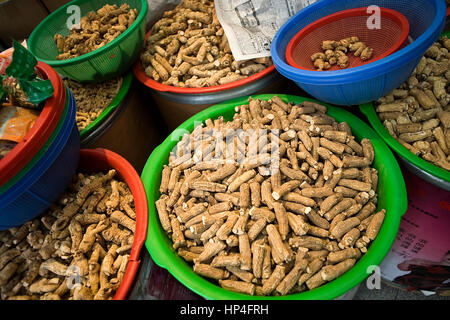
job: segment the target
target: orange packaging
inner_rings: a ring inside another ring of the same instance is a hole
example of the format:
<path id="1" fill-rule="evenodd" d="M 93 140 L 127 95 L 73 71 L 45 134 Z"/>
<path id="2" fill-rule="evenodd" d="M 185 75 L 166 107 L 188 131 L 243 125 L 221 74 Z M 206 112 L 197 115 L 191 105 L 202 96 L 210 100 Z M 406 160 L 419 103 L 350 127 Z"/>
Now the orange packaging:
<path id="1" fill-rule="evenodd" d="M 15 142 L 19 143 L 25 136 L 32 127 L 36 121 L 38 117 L 40 112 L 37 110 L 33 110 L 19 107 L 11 106 L 4 106 L 0 108 L 0 140 L 6 140 Z"/>

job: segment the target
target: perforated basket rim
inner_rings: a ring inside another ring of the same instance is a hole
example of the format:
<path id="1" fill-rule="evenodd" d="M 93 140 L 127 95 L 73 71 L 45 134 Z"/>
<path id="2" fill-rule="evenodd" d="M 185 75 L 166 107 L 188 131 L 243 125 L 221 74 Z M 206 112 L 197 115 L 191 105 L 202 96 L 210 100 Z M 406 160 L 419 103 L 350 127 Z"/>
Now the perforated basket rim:
<path id="1" fill-rule="evenodd" d="M 293 52 L 294 50 L 301 40 L 303 36 L 305 36 L 316 30 L 316 28 L 325 26 L 327 21 L 334 22 L 340 19 L 352 17 L 357 15 L 360 16 L 366 16 L 370 15 L 367 11 L 368 6 L 340 11 L 332 14 L 315 21 L 302 29 L 290 40 L 286 48 L 286 62 L 291 66 L 299 69 L 316 72 L 324 72 L 310 68 L 306 68 L 298 65 L 293 57 Z M 400 24 L 401 31 L 401 35 L 398 41 L 389 49 L 379 56 L 355 67 L 371 63 L 386 57 L 400 49 L 407 39 L 409 34 L 410 27 L 408 19 L 401 13 L 395 10 L 387 8 L 380 8 L 381 15 Z M 337 70 L 327 70 L 327 72 L 332 72 Z"/>
<path id="2" fill-rule="evenodd" d="M 75 5 L 82 0 L 74 0 L 59 8 L 48 16 L 34 29 L 29 38 L 28 43 L 29 50 L 37 57 L 37 59 L 50 65 L 53 67 L 65 67 L 89 60 L 103 54 L 123 40 L 132 32 L 139 27 L 141 22 L 146 17 L 148 9 L 148 4 L 146 0 L 140 0 L 141 4 L 141 9 L 138 16 L 132 25 L 126 29 L 123 33 L 113 40 L 105 45 L 93 51 L 74 58 L 62 60 L 52 60 L 41 58 L 33 49 L 33 43 L 36 36 L 40 31 L 43 28 L 57 15 L 65 12 L 68 6 Z"/>

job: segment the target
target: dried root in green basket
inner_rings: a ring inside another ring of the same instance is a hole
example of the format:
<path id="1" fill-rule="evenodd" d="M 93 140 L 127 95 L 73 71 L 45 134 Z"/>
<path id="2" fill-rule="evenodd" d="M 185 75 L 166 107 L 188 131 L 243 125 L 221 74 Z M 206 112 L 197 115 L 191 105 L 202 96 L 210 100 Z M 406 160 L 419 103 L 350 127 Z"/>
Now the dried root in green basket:
<path id="1" fill-rule="evenodd" d="M 65 80 L 66 85 L 70 88 L 76 101 L 77 110 L 76 117 L 76 121 L 78 128 L 80 131 L 84 129 L 96 119 L 111 103 L 119 91 L 122 84 L 123 79 L 120 77 L 109 81 L 101 83 L 84 84 L 71 80 Z"/>
<path id="2" fill-rule="evenodd" d="M 262 58 L 243 61 L 235 61 L 229 46 L 227 38 L 218 20 L 214 6 L 214 1 L 184 0 L 175 9 L 165 12 L 162 19 L 156 22 L 151 30 L 151 36 L 147 38 L 145 47 L 141 55 L 141 59 L 146 75 L 154 80 L 170 86 L 194 88 L 221 85 L 240 80 L 257 73 L 272 65 L 271 58 Z"/>
<path id="3" fill-rule="evenodd" d="M 429 162 L 445 170 L 450 170 L 450 91 L 449 87 L 450 75 L 450 40 L 444 35 L 429 48 L 406 83 L 378 101 L 376 110 L 380 119 L 385 127 L 393 137 L 411 152 Z"/>
<path id="4" fill-rule="evenodd" d="M 21 44 L 14 40 L 13 45 L 14 49 L 11 62 L 5 70 L 5 74 L 0 74 L 0 105 L 15 106 L 39 110 L 43 109 L 43 102 L 53 95 L 54 89 L 50 80 L 42 80 L 40 75 L 36 72 L 35 68 L 37 64 L 37 59 Z"/>
<path id="5" fill-rule="evenodd" d="M 134 237 L 134 222 L 135 218 L 134 201 L 131 192 L 126 184 L 115 179 L 115 169 L 105 174 L 84 175 L 79 173 L 65 193 L 48 211 L 39 217 L 19 227 L 0 232 L 0 300 L 101 300 L 112 299 L 120 285 L 125 273 Z"/>
<path id="6" fill-rule="evenodd" d="M 374 157 L 372 145 L 368 138 L 357 143 L 347 123 L 338 123 L 326 113 L 327 107 L 307 101 L 297 105 L 286 103 L 276 96 L 268 101 L 250 98 L 248 104 L 238 106 L 232 121 L 226 121 L 221 117 L 207 120 L 193 130 L 192 134 L 185 134 L 170 155 L 168 165 L 164 166 L 160 188 L 161 196 L 155 203 L 161 225 L 170 238 L 179 255 L 193 266 L 193 271 L 215 282 L 227 290 L 253 295 L 284 295 L 316 288 L 338 277 L 350 269 L 365 252 L 377 235 L 385 216 L 385 210 L 377 211 L 377 197 L 378 171 L 371 167 Z"/>
<path id="7" fill-rule="evenodd" d="M 138 14 L 137 9 L 131 9 L 129 5 L 125 3 L 120 6 L 107 4 L 96 11 L 91 11 L 85 16 L 81 18 L 80 25 L 71 29 L 69 35 L 65 36 L 58 34 L 54 34 L 54 40 L 60 53 L 56 58 L 59 60 L 63 60 L 77 57 L 93 51 L 101 47 L 114 40 L 133 24 Z"/>

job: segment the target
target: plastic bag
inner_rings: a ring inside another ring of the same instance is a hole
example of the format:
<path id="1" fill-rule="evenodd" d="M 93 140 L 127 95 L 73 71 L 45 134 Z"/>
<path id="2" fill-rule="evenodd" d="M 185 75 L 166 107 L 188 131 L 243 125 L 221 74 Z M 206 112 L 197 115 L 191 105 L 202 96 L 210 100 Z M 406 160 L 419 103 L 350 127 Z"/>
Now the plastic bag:
<path id="1" fill-rule="evenodd" d="M 5 140 L 15 142 L 20 142 L 30 130 L 36 121 L 39 115 L 39 111 L 13 106 L 4 106 L 0 108 L 0 140 Z"/>

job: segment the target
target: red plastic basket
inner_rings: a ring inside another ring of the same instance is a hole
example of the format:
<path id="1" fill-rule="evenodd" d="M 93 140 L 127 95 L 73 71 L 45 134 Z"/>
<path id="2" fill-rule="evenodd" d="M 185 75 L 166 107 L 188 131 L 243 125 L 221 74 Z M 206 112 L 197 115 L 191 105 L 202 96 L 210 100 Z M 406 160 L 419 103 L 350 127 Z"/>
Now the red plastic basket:
<path id="1" fill-rule="evenodd" d="M 368 46 L 374 49 L 373 57 L 367 61 L 362 61 L 359 57 L 355 57 L 352 53 L 348 53 L 349 61 L 349 68 L 360 66 L 383 58 L 397 51 L 406 43 L 409 33 L 409 23 L 406 17 L 399 12 L 391 9 L 384 8 L 380 8 L 380 29 L 369 29 L 367 23 L 369 18 L 374 13 L 368 13 L 368 7 L 357 8 L 341 11 L 317 20 L 301 30 L 291 39 L 286 48 L 286 60 L 288 64 L 299 69 L 316 71 L 310 58 L 315 53 L 322 52 L 321 46 L 321 42 L 325 40 L 338 40 L 352 36 L 356 36 Z M 342 70 L 339 66 L 334 65 L 328 71 Z"/>
<path id="2" fill-rule="evenodd" d="M 142 182 L 136 171 L 129 162 L 119 155 L 109 150 L 99 148 L 97 149 L 82 149 L 80 152 L 79 170 L 83 172 L 100 172 L 115 169 L 118 175 L 129 187 L 132 193 L 134 200 L 136 215 L 136 227 L 133 244 L 131 251 L 127 268 L 122 282 L 113 299 L 116 300 L 122 300 L 126 299 L 133 285 L 140 263 L 140 254 L 146 238 L 148 221 L 148 207 L 146 193 Z"/>
<path id="3" fill-rule="evenodd" d="M 55 129 L 64 110 L 66 98 L 66 92 L 64 84 L 61 78 L 54 69 L 42 62 L 38 61 L 36 68 L 37 73 L 44 79 L 49 79 L 53 85 L 54 91 L 53 95 L 47 100 L 40 114 L 35 123 L 24 138 L 3 158 L 0 161 L 0 187 L 15 175 L 31 160 L 47 141 Z"/>
<path id="4" fill-rule="evenodd" d="M 137 79 L 144 84 L 144 85 L 157 91 L 166 92 L 178 93 L 183 94 L 201 94 L 208 93 L 219 92 L 239 87 L 245 85 L 262 78 L 267 75 L 275 71 L 274 64 L 260 72 L 243 79 L 233 82 L 227 84 L 208 87 L 196 88 L 187 88 L 171 86 L 163 84 L 152 79 L 146 75 L 143 68 L 142 63 L 139 58 L 133 66 L 133 72 Z M 144 48 L 146 39 L 151 35 L 151 30 L 145 35 Z"/>

